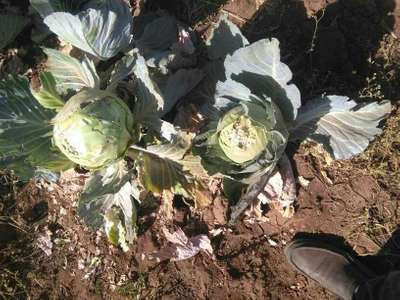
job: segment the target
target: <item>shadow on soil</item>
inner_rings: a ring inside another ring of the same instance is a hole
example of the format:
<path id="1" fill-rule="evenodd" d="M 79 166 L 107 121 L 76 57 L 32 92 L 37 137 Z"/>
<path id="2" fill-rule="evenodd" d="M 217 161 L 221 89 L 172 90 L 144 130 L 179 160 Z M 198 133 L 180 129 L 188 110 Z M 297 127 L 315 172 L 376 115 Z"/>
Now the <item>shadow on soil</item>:
<path id="1" fill-rule="evenodd" d="M 164 9 L 168 11 L 173 15 L 177 16 L 179 20 L 191 26 L 199 23 L 204 21 L 209 18 L 209 17 L 218 13 L 220 8 L 229 1 L 227 0 L 162 0 L 164 1 L 156 0 L 148 0 L 145 5 L 145 9 L 150 11 L 154 11 L 158 9 Z"/>
<path id="2" fill-rule="evenodd" d="M 370 0 L 362 1 L 358 0 L 300 1 L 267 0 L 252 19 L 242 27 L 245 34 L 252 42 L 267 37 L 277 37 L 280 41 L 283 60 L 289 65 L 294 74 L 294 81 L 302 91 L 303 100 L 327 92 L 357 95 L 358 91 L 365 85 L 366 78 L 374 72 L 369 58 L 375 54 L 380 45 L 383 35 L 393 30 L 394 18 L 391 13 L 395 7 L 395 2 L 391 0 Z"/>

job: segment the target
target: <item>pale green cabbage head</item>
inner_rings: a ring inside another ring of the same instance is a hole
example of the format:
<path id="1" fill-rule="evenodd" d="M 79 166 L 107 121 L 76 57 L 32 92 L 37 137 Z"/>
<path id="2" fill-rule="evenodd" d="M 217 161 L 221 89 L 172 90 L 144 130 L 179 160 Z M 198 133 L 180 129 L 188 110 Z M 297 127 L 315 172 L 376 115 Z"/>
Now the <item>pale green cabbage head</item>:
<path id="1" fill-rule="evenodd" d="M 53 133 L 55 145 L 72 161 L 80 165 L 89 169 L 98 169 L 118 160 L 123 156 L 130 143 L 136 141 L 137 137 L 137 132 L 134 128 L 134 123 L 131 111 L 125 103 L 113 94 L 103 91 L 85 89 L 72 97 L 54 119 L 54 126 Z"/>
<path id="2" fill-rule="evenodd" d="M 224 127 L 222 128 L 217 139 L 222 150 L 229 159 L 238 164 L 244 163 L 253 159 L 263 152 L 267 144 L 267 133 L 263 125 L 255 119 L 251 118 L 251 113 L 247 115 L 242 113 L 243 108 L 240 106 L 232 109 L 225 114 L 221 122 L 222 123 L 229 123 Z M 249 105 L 249 110 L 257 109 L 257 107 L 253 105 Z"/>
<path id="3" fill-rule="evenodd" d="M 279 109 L 270 98 L 257 96 L 238 83 L 229 82 L 233 87 L 246 92 L 241 94 L 241 98 L 230 95 L 226 97 L 217 96 L 214 103 L 208 107 L 206 115 L 209 121 L 202 133 L 194 139 L 194 153 L 201 156 L 203 165 L 211 175 L 219 173 L 247 184 L 254 182 L 263 174 L 271 172 L 285 150 L 288 134 L 282 115 Z"/>

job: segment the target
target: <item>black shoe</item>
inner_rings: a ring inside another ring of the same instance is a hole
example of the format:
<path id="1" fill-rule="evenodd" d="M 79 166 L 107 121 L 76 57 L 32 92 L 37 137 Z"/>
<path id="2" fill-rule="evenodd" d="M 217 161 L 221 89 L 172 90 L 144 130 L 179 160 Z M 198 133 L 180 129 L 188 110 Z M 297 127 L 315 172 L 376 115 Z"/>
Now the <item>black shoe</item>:
<path id="1" fill-rule="evenodd" d="M 344 250 L 339 249 L 327 243 L 307 238 L 296 238 L 285 248 L 285 254 L 290 264 L 300 272 L 319 283 L 322 286 L 343 299 L 351 300 L 356 290 L 360 284 L 376 276 L 376 275 L 349 253 Z"/>

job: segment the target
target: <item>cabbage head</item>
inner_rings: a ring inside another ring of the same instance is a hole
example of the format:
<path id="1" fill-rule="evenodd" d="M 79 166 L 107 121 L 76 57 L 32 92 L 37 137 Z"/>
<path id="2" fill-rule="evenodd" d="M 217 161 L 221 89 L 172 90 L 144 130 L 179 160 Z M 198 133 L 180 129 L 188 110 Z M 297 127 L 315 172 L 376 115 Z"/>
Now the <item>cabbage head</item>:
<path id="1" fill-rule="evenodd" d="M 80 165 L 89 169 L 98 169 L 108 165 L 116 161 L 122 157 L 130 143 L 137 141 L 137 130 L 134 130 L 134 122 L 131 111 L 123 101 L 111 93 L 92 89 L 85 89 L 70 98 L 62 109 L 53 120 L 54 123 L 53 134 L 55 145 L 72 161 Z"/>
<path id="2" fill-rule="evenodd" d="M 215 102 L 207 108 L 205 115 L 209 117 L 208 124 L 202 133 L 194 141 L 195 153 L 200 155 L 204 166 L 211 174 L 218 173 L 249 184 L 253 182 L 262 175 L 272 170 L 281 156 L 286 146 L 288 134 L 280 110 L 269 97 L 261 98 L 252 94 L 249 90 L 238 82 L 229 81 L 222 84 L 224 88 L 220 89 L 220 93 L 215 98 Z M 235 96 L 230 93 L 225 95 L 226 86 L 243 91 Z"/>

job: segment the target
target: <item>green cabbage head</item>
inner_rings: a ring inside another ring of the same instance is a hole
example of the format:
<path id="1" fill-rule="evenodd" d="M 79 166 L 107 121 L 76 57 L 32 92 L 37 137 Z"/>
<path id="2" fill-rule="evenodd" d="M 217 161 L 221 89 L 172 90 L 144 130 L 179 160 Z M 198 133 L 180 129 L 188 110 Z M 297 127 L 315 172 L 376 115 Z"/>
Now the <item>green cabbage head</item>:
<path id="1" fill-rule="evenodd" d="M 209 117 L 208 124 L 201 134 L 197 136 L 194 142 L 194 153 L 201 155 L 204 167 L 212 174 L 220 173 L 233 179 L 248 184 L 256 181 L 262 175 L 272 170 L 281 156 L 286 146 L 288 133 L 280 111 L 270 98 L 266 97 L 261 98 L 251 93 L 247 88 L 236 82 L 227 82 L 230 87 L 242 91 L 236 95 L 230 91 L 229 95 L 221 93 L 216 96 L 212 105 L 208 107 L 205 115 Z"/>
<path id="2" fill-rule="evenodd" d="M 53 136 L 55 144 L 70 160 L 80 165 L 89 169 L 98 169 L 118 160 L 123 156 L 127 148 L 131 142 L 135 142 L 137 138 L 137 132 L 134 128 L 134 122 L 131 111 L 123 101 L 111 93 L 103 91 L 90 89 L 85 89 L 69 99 L 62 109 L 53 120 L 54 122 Z"/>

